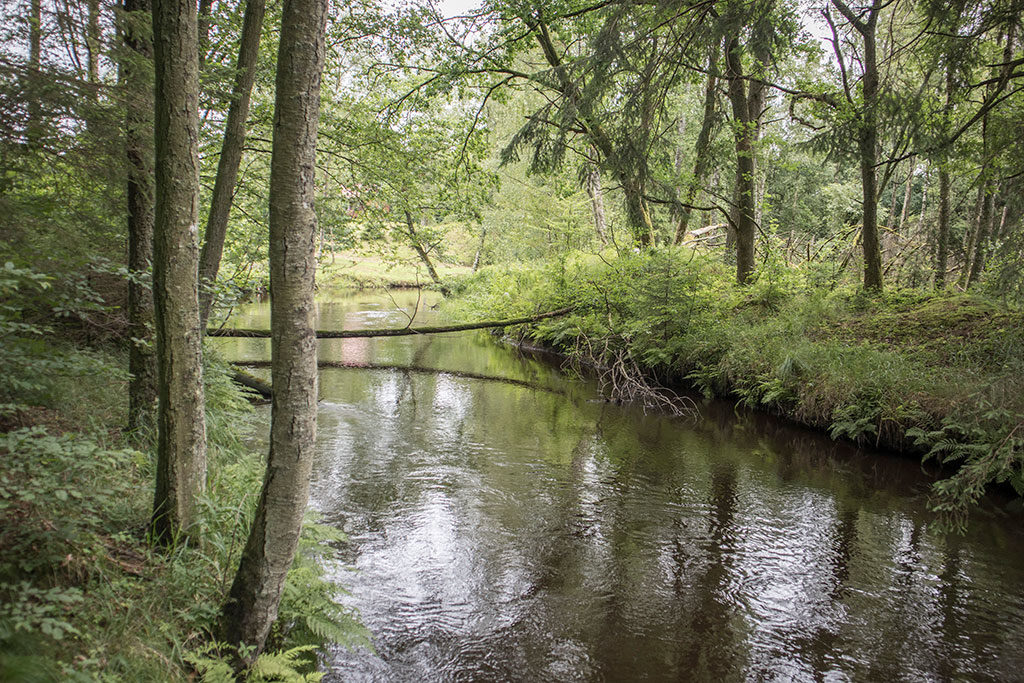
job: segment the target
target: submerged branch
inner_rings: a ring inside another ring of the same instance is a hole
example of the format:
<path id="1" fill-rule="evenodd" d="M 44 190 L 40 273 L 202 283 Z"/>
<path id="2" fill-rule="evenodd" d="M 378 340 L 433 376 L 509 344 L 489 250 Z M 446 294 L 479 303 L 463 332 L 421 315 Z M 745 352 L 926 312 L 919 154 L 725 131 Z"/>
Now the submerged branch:
<path id="1" fill-rule="evenodd" d="M 456 370 L 425 367 L 426 366 L 385 363 L 374 363 L 324 360 L 318 361 L 318 368 L 345 369 L 359 369 L 366 370 L 407 372 L 421 374 L 442 374 L 462 378 L 496 382 L 562 395 L 567 392 L 556 388 L 547 387 L 537 383 L 506 377 Z M 264 368 L 270 367 L 270 361 L 262 360 L 254 361 L 236 361 L 231 364 L 237 367 Z M 248 377 L 245 373 L 239 373 Z"/>

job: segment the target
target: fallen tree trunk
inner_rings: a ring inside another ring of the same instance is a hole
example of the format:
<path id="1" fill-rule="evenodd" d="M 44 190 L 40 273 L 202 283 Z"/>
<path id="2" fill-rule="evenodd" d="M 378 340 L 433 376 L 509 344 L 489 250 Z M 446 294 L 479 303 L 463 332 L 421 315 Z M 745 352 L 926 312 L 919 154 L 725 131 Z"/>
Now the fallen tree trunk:
<path id="1" fill-rule="evenodd" d="M 315 334 L 318 339 L 367 338 L 372 337 L 387 337 L 442 333 L 505 327 L 534 322 L 544 319 L 562 316 L 572 311 L 572 306 L 557 310 L 515 319 L 437 326 L 412 327 L 369 330 L 317 330 Z M 226 328 L 208 330 L 206 336 L 230 338 L 267 338 L 271 336 L 270 330 Z"/>
<path id="2" fill-rule="evenodd" d="M 497 382 L 557 394 L 564 395 L 564 391 L 556 388 L 546 387 L 537 383 L 511 378 L 457 370 L 434 368 L 415 365 L 390 364 L 325 360 L 321 359 L 317 361 L 319 368 L 352 369 L 407 372 L 421 374 L 443 374 L 463 378 Z M 270 367 L 270 361 L 260 360 L 253 361 L 233 361 L 232 365 L 243 367 L 258 368 Z M 259 380 L 244 372 L 239 372 L 241 376 Z"/>
<path id="3" fill-rule="evenodd" d="M 242 386 L 255 392 L 267 400 L 273 399 L 271 384 L 261 379 L 243 371 L 237 369 L 232 371 L 232 380 Z"/>

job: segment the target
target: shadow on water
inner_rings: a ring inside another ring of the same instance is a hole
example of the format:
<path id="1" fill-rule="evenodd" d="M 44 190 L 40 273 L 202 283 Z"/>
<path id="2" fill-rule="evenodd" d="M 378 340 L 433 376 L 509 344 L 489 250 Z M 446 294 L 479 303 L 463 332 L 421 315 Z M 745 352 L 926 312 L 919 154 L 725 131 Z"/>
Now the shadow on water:
<path id="1" fill-rule="evenodd" d="M 375 366 L 375 370 L 325 367 L 322 371 L 319 452 L 313 484 L 313 505 L 351 538 L 331 572 L 351 590 L 345 601 L 360 609 L 377 651 L 331 651 L 326 662 L 327 681 L 516 680 L 1015 680 L 1024 669 L 1024 542 L 1021 521 L 992 506 L 962 539 L 931 531 L 926 499 L 930 479 L 918 463 L 853 448 L 760 415 L 739 413 L 729 404 L 703 403 L 699 421 L 672 419 L 601 402 L 593 385 L 563 377 L 552 364 L 496 344 L 483 333 L 418 338 L 329 340 L 320 343 L 321 360 L 337 365 Z M 388 300 L 362 294 L 321 304 L 319 327 L 403 326 L 408 320 Z M 270 357 L 265 340 L 219 340 L 230 359 L 257 360 Z M 263 308 L 242 310 L 235 325 L 253 327 L 267 324 Z M 415 293 L 401 293 L 397 303 L 412 306 Z M 421 311 L 416 323 L 431 323 Z"/>

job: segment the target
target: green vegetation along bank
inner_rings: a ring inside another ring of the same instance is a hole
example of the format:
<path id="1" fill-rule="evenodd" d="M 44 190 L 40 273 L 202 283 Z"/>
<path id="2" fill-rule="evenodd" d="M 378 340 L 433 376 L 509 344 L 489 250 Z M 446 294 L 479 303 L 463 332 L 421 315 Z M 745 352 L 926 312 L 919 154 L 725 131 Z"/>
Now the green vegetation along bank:
<path id="1" fill-rule="evenodd" d="M 110 341 L 90 341 L 87 327 L 69 322 L 97 315 L 77 308 L 61 323 L 54 323 L 50 304 L 41 308 L 39 287 L 49 281 L 31 271 L 7 267 L 0 278 L 6 304 L 0 311 L 0 532 L 0 681 L 137 681 L 234 680 L 232 672 L 209 639 L 237 565 L 264 471 L 264 447 L 253 437 L 265 414 L 253 409 L 230 380 L 229 367 L 208 349 L 204 368 L 210 467 L 197 533 L 164 549 L 146 537 L 153 502 L 154 450 L 152 435 L 125 433 L 128 376 L 123 345 Z M 325 642 L 355 642 L 363 633 L 351 614 L 334 604 L 337 587 L 324 579 L 317 558 L 329 553 L 339 533 L 327 527 L 307 522 L 298 556 L 289 575 L 269 654 L 262 655 L 248 680 L 317 680 L 315 649 Z"/>
<path id="2" fill-rule="evenodd" d="M 597 367 L 609 391 L 625 398 L 644 398 L 635 388 L 645 382 L 692 388 L 708 396 L 731 397 L 744 406 L 764 410 L 856 442 L 921 455 L 949 466 L 952 475 L 936 483 L 934 505 L 944 521 L 960 527 L 968 510 L 991 484 L 1007 484 L 1024 496 L 1024 313 L 986 296 L 904 290 L 873 295 L 837 283 L 826 266 L 794 268 L 766 261 L 749 287 L 733 285 L 729 266 L 687 249 L 668 249 L 628 255 L 571 256 L 541 268 L 488 268 L 459 283 L 451 310 L 458 315 L 508 316 L 572 306 L 572 315 L 538 322 L 522 334 L 530 340 L 565 353 L 572 363 Z"/>

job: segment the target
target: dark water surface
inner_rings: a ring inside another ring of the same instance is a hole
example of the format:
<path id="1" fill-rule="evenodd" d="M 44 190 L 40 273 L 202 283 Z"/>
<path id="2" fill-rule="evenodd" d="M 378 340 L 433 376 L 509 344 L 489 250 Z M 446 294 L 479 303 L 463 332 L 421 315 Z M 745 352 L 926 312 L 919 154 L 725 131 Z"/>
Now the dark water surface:
<path id="1" fill-rule="evenodd" d="M 562 377 L 550 363 L 524 357 L 479 332 L 435 336 L 320 341 L 321 359 L 379 368 L 322 370 L 318 458 L 314 468 L 312 505 L 351 538 L 332 572 L 352 593 L 345 599 L 360 610 L 377 651 L 330 652 L 326 681 L 937 680 L 1024 680 L 1024 530 L 1021 517 L 990 504 L 965 537 L 943 536 L 929 529 L 928 478 L 913 460 L 863 452 L 761 416 L 737 415 L 729 405 L 702 405 L 700 420 L 672 419 L 598 401 L 594 386 Z M 320 303 L 320 328 L 403 327 L 409 320 L 387 296 L 345 293 Z M 266 340 L 223 340 L 230 358 L 268 359 Z M 268 326 L 266 306 L 242 309 L 231 322 L 240 326 Z M 403 291 L 394 297 L 410 313 L 417 294 Z M 431 312 L 419 312 L 415 324 L 436 322 Z"/>

